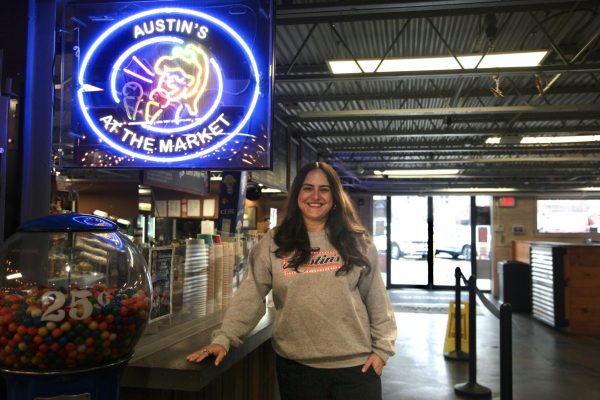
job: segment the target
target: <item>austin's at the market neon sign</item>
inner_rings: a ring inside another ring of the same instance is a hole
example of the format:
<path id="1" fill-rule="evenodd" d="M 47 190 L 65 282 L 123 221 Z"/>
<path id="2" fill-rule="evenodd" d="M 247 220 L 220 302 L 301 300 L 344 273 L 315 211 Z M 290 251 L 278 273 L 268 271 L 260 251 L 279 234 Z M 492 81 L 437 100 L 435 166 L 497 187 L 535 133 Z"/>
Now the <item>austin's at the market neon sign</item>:
<path id="1" fill-rule="evenodd" d="M 116 154 L 155 163 L 171 163 L 195 159 L 227 157 L 238 150 L 240 141 L 254 140 L 256 134 L 246 130 L 260 94 L 260 75 L 256 60 L 249 46 L 235 30 L 223 21 L 203 12 L 179 8 L 159 8 L 138 13 L 113 24 L 95 39 L 81 60 L 78 76 L 77 102 L 87 126 L 104 143 L 114 150 Z M 236 67 L 240 75 L 234 77 L 236 86 L 235 111 L 227 103 L 232 97 L 232 89 L 225 74 L 221 59 L 225 53 L 236 56 Z M 108 65 L 106 59 L 109 54 L 113 56 L 112 66 L 99 79 L 98 64 Z M 120 45 L 121 50 L 115 55 L 113 50 Z M 123 46 L 124 37 L 129 41 Z"/>

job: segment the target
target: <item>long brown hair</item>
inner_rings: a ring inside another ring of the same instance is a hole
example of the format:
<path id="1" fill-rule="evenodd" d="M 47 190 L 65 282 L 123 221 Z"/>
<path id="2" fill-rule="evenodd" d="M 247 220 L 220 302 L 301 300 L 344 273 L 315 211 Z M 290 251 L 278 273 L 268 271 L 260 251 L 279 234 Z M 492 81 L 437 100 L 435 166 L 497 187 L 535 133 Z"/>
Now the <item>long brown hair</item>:
<path id="1" fill-rule="evenodd" d="M 306 165 L 299 170 L 292 184 L 288 198 L 286 216 L 281 224 L 277 227 L 274 237 L 274 241 L 278 248 L 275 253 L 278 258 L 292 254 L 288 267 L 295 269 L 298 273 L 298 268 L 309 261 L 311 249 L 309 237 L 300 208 L 298 206 L 298 199 L 301 188 L 308 174 L 315 169 L 320 169 L 326 175 L 330 188 L 333 200 L 333 207 L 330 211 L 326 223 L 326 228 L 329 240 L 340 255 L 344 264 L 335 274 L 345 273 L 355 266 L 371 267 L 369 259 L 366 254 L 367 247 L 371 242 L 369 234 L 359 220 L 352 202 L 344 190 L 336 172 L 329 164 L 322 162 L 315 162 Z"/>

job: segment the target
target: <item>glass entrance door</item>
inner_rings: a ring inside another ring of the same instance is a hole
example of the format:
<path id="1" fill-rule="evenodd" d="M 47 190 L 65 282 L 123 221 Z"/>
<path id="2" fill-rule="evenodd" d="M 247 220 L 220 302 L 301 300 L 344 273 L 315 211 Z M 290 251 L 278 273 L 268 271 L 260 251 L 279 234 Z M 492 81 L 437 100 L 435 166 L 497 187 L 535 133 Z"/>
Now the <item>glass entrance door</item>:
<path id="1" fill-rule="evenodd" d="M 397 287 L 449 288 L 455 285 L 455 268 L 459 266 L 466 277 L 471 276 L 471 196 L 394 196 L 390 197 L 374 196 L 374 218 L 373 231 L 375 244 L 380 254 L 380 264 L 388 286 Z M 490 235 L 483 235 L 482 221 L 475 221 L 477 238 L 475 251 L 478 271 L 482 256 L 489 258 L 489 245 Z"/>
<path id="2" fill-rule="evenodd" d="M 468 277 L 471 270 L 471 237 L 470 204 L 471 200 L 469 196 L 434 196 L 433 201 L 433 244 L 434 250 L 433 285 L 438 286 L 455 286 L 455 268 L 460 267 L 463 274 Z"/>
<path id="3" fill-rule="evenodd" d="M 390 250 L 388 254 L 390 258 L 390 281 L 391 285 L 425 286 L 429 284 L 428 249 L 428 198 L 421 196 L 392 196 L 391 200 L 390 239 Z"/>

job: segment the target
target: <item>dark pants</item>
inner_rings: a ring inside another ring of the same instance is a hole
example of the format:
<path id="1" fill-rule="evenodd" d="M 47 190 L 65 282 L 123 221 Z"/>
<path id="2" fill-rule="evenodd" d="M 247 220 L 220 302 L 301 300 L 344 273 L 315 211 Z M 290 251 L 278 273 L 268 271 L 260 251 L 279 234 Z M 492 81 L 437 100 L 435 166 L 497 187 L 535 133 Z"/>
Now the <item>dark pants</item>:
<path id="1" fill-rule="evenodd" d="M 362 365 L 354 367 L 332 369 L 314 368 L 303 365 L 292 360 L 277 356 L 276 365 L 278 383 L 281 396 L 281 400 L 382 400 L 381 379 L 371 367 L 366 373 L 361 372 Z"/>

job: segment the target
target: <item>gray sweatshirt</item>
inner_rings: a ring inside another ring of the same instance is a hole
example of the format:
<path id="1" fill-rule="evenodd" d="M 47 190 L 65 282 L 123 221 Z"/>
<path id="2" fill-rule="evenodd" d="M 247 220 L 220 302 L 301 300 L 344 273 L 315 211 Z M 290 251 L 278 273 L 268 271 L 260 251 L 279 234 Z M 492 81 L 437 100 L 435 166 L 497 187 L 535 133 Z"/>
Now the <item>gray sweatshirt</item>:
<path id="1" fill-rule="evenodd" d="M 303 273 L 298 273 L 292 268 L 284 268 L 288 260 L 275 257 L 276 246 L 273 241 L 273 234 L 270 230 L 250 252 L 247 276 L 235 294 L 221 327 L 213 333 L 213 343 L 222 344 L 228 351 L 230 346 L 237 347 L 265 313 L 264 298 L 272 288 L 275 308 L 272 343 L 276 352 L 281 356 L 312 367 L 325 368 L 341 368 L 362 365 L 373 351 L 386 362 L 395 352 L 396 324 L 392 307 L 380 273 L 377 252 L 374 246 L 370 246 L 368 255 L 371 261 L 372 268 L 355 267 L 345 274 L 336 277 L 335 273 L 343 264 L 340 255 L 329 242 L 326 232 L 308 232 L 312 250 L 310 262 L 298 269 Z"/>

